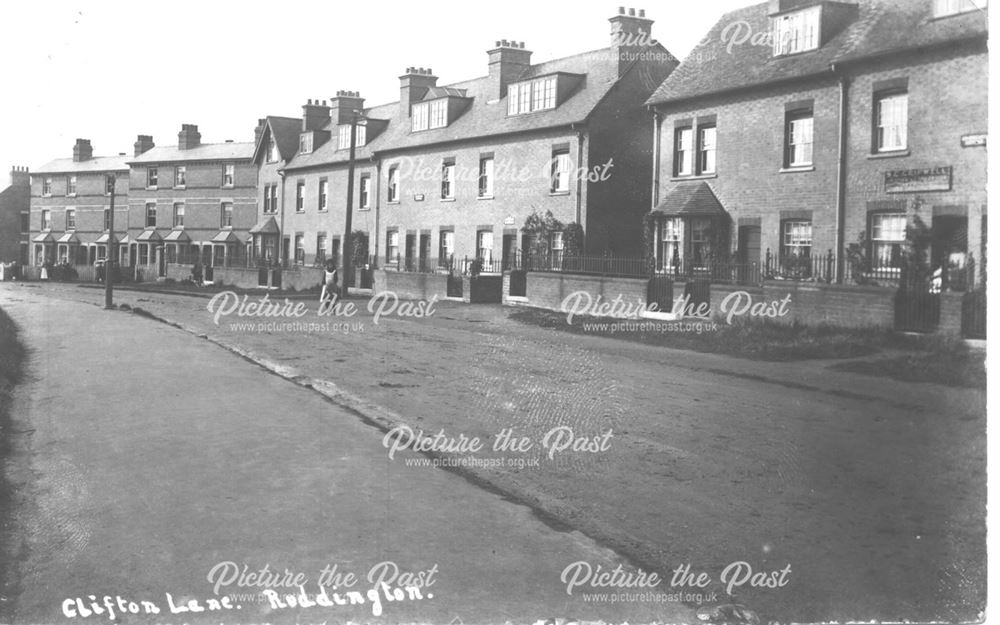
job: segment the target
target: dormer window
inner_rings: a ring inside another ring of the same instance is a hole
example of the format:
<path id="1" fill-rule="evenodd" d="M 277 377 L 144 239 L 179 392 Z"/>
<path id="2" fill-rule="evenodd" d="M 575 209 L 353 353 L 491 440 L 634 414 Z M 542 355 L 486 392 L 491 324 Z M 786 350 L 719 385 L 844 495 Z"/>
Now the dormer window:
<path id="1" fill-rule="evenodd" d="M 270 163 L 278 162 L 279 158 L 276 141 L 275 143 L 273 136 L 269 138 L 267 149 L 267 161 Z"/>
<path id="2" fill-rule="evenodd" d="M 821 5 L 779 16 L 773 18 L 773 56 L 789 55 L 817 49 L 820 44 L 820 23 Z"/>
<path id="3" fill-rule="evenodd" d="M 338 131 L 338 150 L 350 149 L 350 133 L 351 125 L 348 124 L 339 126 Z M 365 145 L 366 141 L 366 126 L 360 124 L 355 126 L 355 147 L 361 147 Z"/>
<path id="4" fill-rule="evenodd" d="M 440 98 L 427 102 L 423 102 L 413 105 L 411 117 L 411 127 L 414 132 L 430 129 L 442 128 L 448 126 L 448 98 Z"/>
<path id="5" fill-rule="evenodd" d="M 977 7 L 973 0 L 933 0 L 933 16 L 936 18 L 959 14 L 971 11 L 977 9 Z"/>
<path id="6" fill-rule="evenodd" d="M 430 128 L 441 128 L 447 125 L 448 99 L 439 99 L 430 102 Z"/>
<path id="7" fill-rule="evenodd" d="M 299 154 L 307 154 L 313 152 L 313 132 L 305 133 L 300 135 Z"/>
<path id="8" fill-rule="evenodd" d="M 515 115 L 556 108 L 557 76 L 550 76 L 528 81 L 513 84 L 508 87 L 508 115 Z"/>

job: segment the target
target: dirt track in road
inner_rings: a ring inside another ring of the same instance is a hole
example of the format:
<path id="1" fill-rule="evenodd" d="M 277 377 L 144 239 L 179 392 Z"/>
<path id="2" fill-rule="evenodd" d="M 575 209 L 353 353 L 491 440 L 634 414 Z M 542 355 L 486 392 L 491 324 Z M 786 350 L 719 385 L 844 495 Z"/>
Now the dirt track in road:
<path id="1" fill-rule="evenodd" d="M 213 324 L 204 299 L 121 292 L 117 298 L 312 377 L 323 378 L 398 413 L 414 430 L 493 441 L 503 429 L 534 442 L 529 452 L 504 454 L 525 459 L 525 467 L 482 470 L 489 482 L 663 572 L 684 564 L 709 573 L 717 590 L 721 571 L 732 562 L 745 561 L 756 571 L 776 572 L 790 566 L 787 586 L 778 589 L 733 587 L 733 597 L 768 619 L 807 621 L 861 619 L 897 620 L 974 619 L 985 600 L 985 392 L 912 384 L 829 371 L 824 363 L 752 363 L 724 357 L 661 349 L 612 340 L 568 335 L 515 324 L 500 308 L 441 305 L 430 320 L 385 319 L 377 325 L 361 314 L 364 331 L 330 332 L 269 331 Z M 540 443 L 556 427 L 570 427 L 575 436 L 593 439 L 612 431 L 606 451 L 565 451 L 550 456 Z M 48 287 L 62 296 L 97 301 L 100 294 L 83 289 Z"/>

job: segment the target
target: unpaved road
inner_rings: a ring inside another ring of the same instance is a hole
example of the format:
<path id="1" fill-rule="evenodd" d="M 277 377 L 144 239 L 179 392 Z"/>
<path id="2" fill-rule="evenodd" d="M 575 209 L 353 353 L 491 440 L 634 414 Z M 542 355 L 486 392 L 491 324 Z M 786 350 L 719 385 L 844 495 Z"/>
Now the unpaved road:
<path id="1" fill-rule="evenodd" d="M 385 455 L 377 432 L 346 411 L 221 349 L 181 331 L 127 313 L 1 289 L 0 304 L 22 328 L 30 353 L 27 379 L 18 391 L 14 420 L 18 434 L 8 473 L 19 489 L 15 521 L 20 530 L 19 561 L 12 564 L 20 587 L 13 598 L 13 623 L 201 623 L 268 622 L 280 625 L 344 621 L 461 623 L 528 622 L 549 618 L 692 621 L 693 612 L 676 600 L 619 605 L 587 603 L 579 592 L 569 597 L 559 577 L 567 562 L 583 561 L 612 570 L 624 562 L 577 532 L 554 530 L 527 509 L 440 469 L 411 470 L 403 463 L 422 456 L 401 451 L 393 463 Z M 323 568 L 361 578 L 352 584 L 346 578 L 326 595 L 347 600 L 349 590 L 362 591 L 363 604 L 295 607 L 281 597 L 303 593 L 297 583 L 282 582 L 276 604 L 257 585 L 241 586 L 231 577 L 246 564 L 251 573 L 266 566 L 284 580 L 284 571 L 304 576 L 303 589 L 314 602 Z M 140 614 L 89 614 L 92 594 L 104 610 L 104 600 L 133 602 Z M 404 586 L 420 586 L 420 593 L 389 601 Z M 220 601 L 218 611 L 183 611 L 193 599 L 201 609 Z M 368 592 L 380 579 L 390 586 L 371 597 Z"/>
<path id="2" fill-rule="evenodd" d="M 203 299 L 121 291 L 117 298 L 307 375 L 325 379 L 398 413 L 414 430 L 493 441 L 505 429 L 534 443 L 528 451 L 503 454 L 524 459 L 526 466 L 480 469 L 489 482 L 645 564 L 666 572 L 685 564 L 710 576 L 709 590 L 725 591 L 719 575 L 732 562 L 746 561 L 756 572 L 790 571 L 782 588 L 732 587 L 732 599 L 746 604 L 766 619 L 807 621 L 860 619 L 971 620 L 985 604 L 985 392 L 833 372 L 822 362 L 762 363 L 548 331 L 516 324 L 502 308 L 441 305 L 430 319 L 383 319 L 377 326 L 363 313 L 343 332 L 230 326 L 246 319 L 227 318 L 215 325 Z M 549 453 L 541 446 L 546 434 L 559 427 L 571 428 L 575 436 L 594 439 L 613 432 L 604 450 Z M 20 288 L 72 299 L 100 301 L 101 292 L 48 285 Z M 163 380 L 171 380 L 173 365 L 163 368 Z"/>

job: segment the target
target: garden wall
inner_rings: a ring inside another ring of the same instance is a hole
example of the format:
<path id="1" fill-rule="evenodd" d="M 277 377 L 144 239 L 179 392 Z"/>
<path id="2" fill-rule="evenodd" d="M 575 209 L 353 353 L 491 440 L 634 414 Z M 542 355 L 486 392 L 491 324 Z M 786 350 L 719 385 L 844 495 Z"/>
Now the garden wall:
<path id="1" fill-rule="evenodd" d="M 377 270 L 374 273 L 373 293 L 388 291 L 395 293 L 400 299 L 419 300 L 430 300 L 434 295 L 440 300 L 447 298 L 447 275 Z"/>

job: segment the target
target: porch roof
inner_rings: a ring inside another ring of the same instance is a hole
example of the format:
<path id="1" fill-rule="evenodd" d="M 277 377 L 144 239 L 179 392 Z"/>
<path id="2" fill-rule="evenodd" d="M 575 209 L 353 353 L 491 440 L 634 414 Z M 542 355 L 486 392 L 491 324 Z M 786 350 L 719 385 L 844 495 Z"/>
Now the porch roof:
<path id="1" fill-rule="evenodd" d="M 77 236 L 75 232 L 67 232 L 60 237 L 57 241 L 57 243 L 80 243 L 80 240 Z"/>
<path id="2" fill-rule="evenodd" d="M 165 236 L 163 240 L 167 242 L 190 242 L 191 240 L 189 235 L 183 230 L 173 230 Z"/>
<path id="3" fill-rule="evenodd" d="M 38 235 L 31 240 L 34 242 L 52 242 L 56 240 L 50 232 L 43 232 Z"/>
<path id="4" fill-rule="evenodd" d="M 214 243 L 241 243 L 240 238 L 231 230 L 222 230 L 214 236 L 210 241 Z"/>
<path id="5" fill-rule="evenodd" d="M 666 217 L 707 216 L 726 215 L 726 211 L 709 185 L 703 182 L 691 182 L 678 184 L 666 195 L 658 206 L 651 212 L 655 215 Z"/>
<path id="6" fill-rule="evenodd" d="M 280 230 L 274 216 L 269 216 L 268 218 L 259 222 L 249 230 L 250 234 L 279 234 Z"/>
<path id="7" fill-rule="evenodd" d="M 136 240 L 142 242 L 151 242 L 160 241 L 163 239 L 156 230 L 145 230 L 137 236 Z"/>

